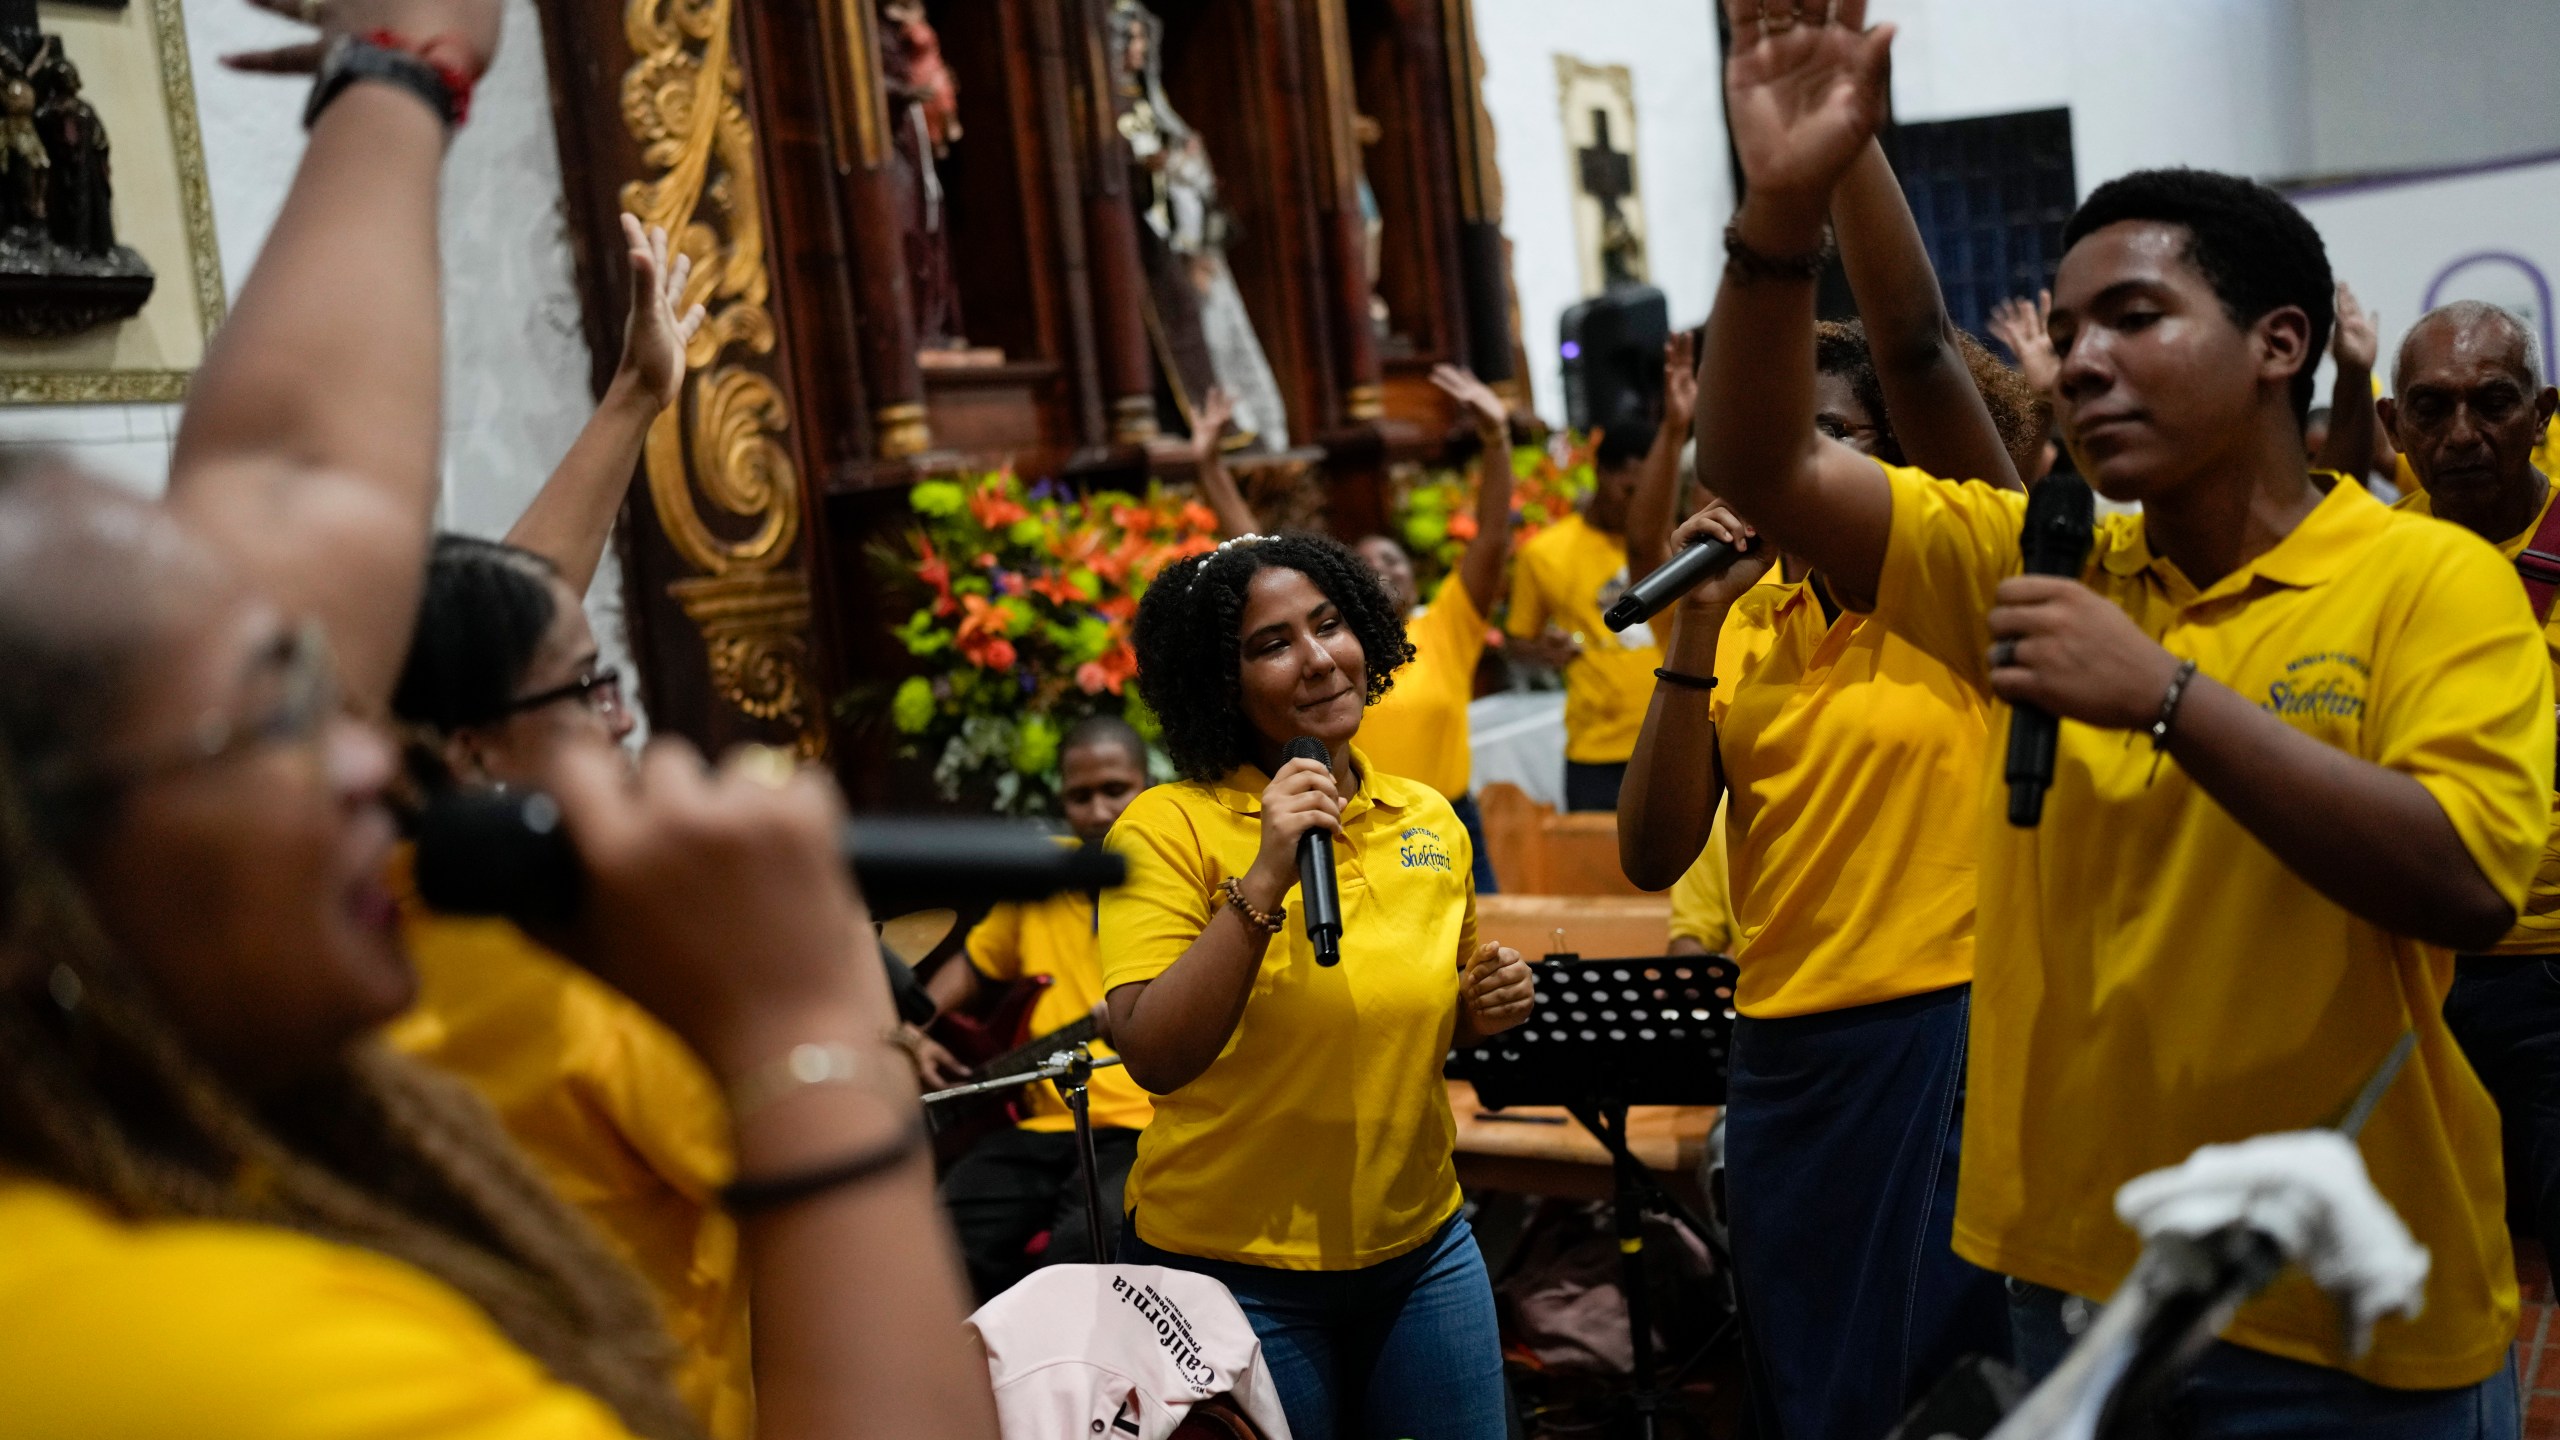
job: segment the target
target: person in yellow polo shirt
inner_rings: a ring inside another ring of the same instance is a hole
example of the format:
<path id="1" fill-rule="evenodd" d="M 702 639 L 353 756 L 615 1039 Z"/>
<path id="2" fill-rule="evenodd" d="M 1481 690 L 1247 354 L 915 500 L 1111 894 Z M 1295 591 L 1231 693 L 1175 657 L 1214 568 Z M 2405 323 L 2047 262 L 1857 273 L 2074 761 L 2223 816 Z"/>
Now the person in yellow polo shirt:
<path id="1" fill-rule="evenodd" d="M 2061 419 L 2079 471 L 2140 514 L 2107 516 L 2079 578 L 2020 575 L 2023 497 L 1886 466 L 1812 433 L 1814 276 L 1832 191 L 1884 119 L 1890 28 L 1861 32 L 1862 6 L 1766 30 L 1734 0 L 1727 88 L 1747 183 L 1701 367 L 1699 463 L 1759 534 L 1875 604 L 1874 615 L 1973 689 L 2061 716 L 2056 773 L 2037 828 L 2009 825 L 2000 769 L 1983 766 L 1974 1010 L 1955 1249 L 2010 1278 L 2017 1360 L 2041 1374 L 2068 1345 L 2063 1296 L 2111 1294 L 2139 1249 L 2112 1209 L 2120 1185 L 2212 1143 L 2330 1123 L 2409 1030 L 2417 1052 L 2361 1133 L 2373 1183 L 2431 1253 L 2422 1314 L 2381 1322 L 2369 1352 L 2349 1354 L 2335 1308 L 2303 1275 L 2282 1277 L 2193 1362 L 2174 1396 L 2189 1434 L 2513 1435 L 2517 1296 L 2501 1211 L 2495 1111 L 2439 1014 L 2456 951 L 2490 943 L 2513 924 L 2548 831 L 2553 755 L 2551 666 L 2512 570 L 2472 534 L 2383 508 L 2362 487 L 2308 471 L 2300 431 L 2333 298 L 2319 234 L 2278 194 L 2246 180 L 2199 171 L 2143 171 L 2099 186 L 2066 225 L 2052 313 Z"/>
<path id="2" fill-rule="evenodd" d="M 1481 817 L 1472 795 L 1469 707 L 1474 697 L 1474 674 L 1485 645 L 1486 618 L 1500 598 L 1510 550 L 1512 475 L 1507 405 L 1486 385 L 1465 369 L 1441 364 L 1431 380 L 1474 416 L 1481 448 L 1474 534 L 1468 541 L 1457 569 L 1444 577 L 1427 607 L 1422 606 L 1410 557 L 1395 539 L 1381 534 L 1361 539 L 1353 549 L 1380 576 L 1404 614 L 1413 658 L 1396 671 L 1394 686 L 1363 720 L 1364 748 L 1389 772 L 1429 785 L 1449 801 L 1467 831 L 1475 854 L 1474 881 L 1478 895 L 1496 893 L 1497 883 L 1484 845 Z"/>
<path id="3" fill-rule="evenodd" d="M 1043 1083 L 1027 1093 L 1018 1125 L 977 1142 L 944 1176 L 942 1190 L 979 1298 L 991 1299 L 1043 1264 L 1104 1262 L 1109 1256 L 1091 1253 L 1073 1118 L 1053 1084 Z M 965 955 L 936 969 L 926 988 L 940 1010 L 967 1003 L 983 980 L 1002 983 L 1044 978 L 1051 982 L 1027 1016 L 1031 1036 L 1053 1033 L 1095 1012 L 1103 997 L 1096 897 L 1067 892 L 1038 903 L 998 903 L 965 939 Z M 1147 748 L 1137 732 L 1117 716 L 1096 716 L 1071 729 L 1060 749 L 1062 811 L 1071 831 L 1084 844 L 1099 844 L 1123 810 L 1148 787 Z M 1149 1098 L 1122 1067 L 1095 1070 L 1087 1089 L 1107 1242 L 1117 1234 L 1121 1196 L 1139 1137 L 1153 1112 Z M 1036 1255 L 1026 1248 L 1045 1233 L 1047 1241 Z"/>
<path id="4" fill-rule="evenodd" d="M 2455 302 L 2421 318 L 2404 336 L 2394 371 L 2393 396 L 2378 403 L 2393 439 L 2421 482 L 2398 508 L 2460 524 L 2515 563 L 2534 543 L 2552 513 L 2553 486 L 2535 457 L 2560 401 L 2542 374 L 2532 329 L 2513 313 L 2477 302 Z M 2560 831 L 2550 838 L 2514 929 L 2481 952 L 2460 957 L 2444 1011 L 2465 1054 L 2499 1104 L 2511 1214 L 2548 1246 L 2560 1240 L 2560 970 Z M 2560 606 L 2543 611 L 2545 647 L 2560 670 Z"/>
<path id="5" fill-rule="evenodd" d="M 1442 794 L 1375 766 L 1354 738 L 1407 654 L 1400 611 L 1365 564 L 1330 539 L 1249 536 L 1170 566 L 1149 586 L 1134 627 L 1141 693 L 1163 724 L 1163 746 L 1185 779 L 1147 792 L 1122 813 L 1106 844 L 1129 861 L 1128 883 L 1103 896 L 1100 933 L 1113 1034 L 1132 1076 L 1158 1098 L 1129 1180 L 1122 1260 L 1200 1271 L 1230 1288 L 1259 1337 L 1293 1433 L 1305 1440 L 1364 1435 L 1440 1440 L 1499 1440 L 1506 1430 L 1500 1345 L 1487 1273 L 1460 1208 L 1443 1063 L 1451 1045 L 1517 1026 L 1535 1003 L 1530 970 L 1516 952 L 1476 939 L 1468 837 Z M 1302 835 L 1330 835 L 1343 917 L 1339 964 L 1320 966 L 1305 934 L 1297 856 Z M 1331 763 L 1281 757 L 1300 736 L 1321 741 Z"/>
<path id="6" fill-rule="evenodd" d="M 1726 807 L 1719 806 L 1705 847 L 1672 888 L 1667 953 L 1675 955 L 1729 954 L 1740 937 L 1731 896 L 1726 829 Z"/>
<path id="7" fill-rule="evenodd" d="M 1683 598 L 1619 811 L 1622 868 L 1640 887 L 1661 888 L 1712 844 L 1711 819 L 1724 806 L 1740 980 L 1724 1127 L 1730 1244 L 1765 1428 L 1790 1440 L 1853 1440 L 1883 1434 L 1963 1356 L 2007 1354 L 2007 1307 L 1999 1279 L 1949 1248 L 1965 1113 L 1963 1080 L 1974 951 L 1974 790 L 1987 752 L 1989 699 L 1845 599 L 1859 595 L 1792 555 L 1776 556 L 1714 504 L 1678 532 L 1738 542 L 1751 553 Z M 1855 299 L 1878 327 L 1825 322 L 1815 336 L 1816 431 L 1893 464 L 1916 452 L 1935 469 L 2016 488 L 2018 468 L 2041 447 L 2046 421 L 2032 391 L 1948 322 L 1927 254 L 1881 146 L 1871 142 L 1832 196 L 1832 221 Z M 1844 1229 L 1840 1206 L 1875 1220 Z"/>
<path id="8" fill-rule="evenodd" d="M 1613 810 L 1661 656 L 1649 626 L 1640 624 L 1618 633 L 1609 632 L 1601 617 L 1629 583 L 1625 537 L 1630 500 L 1655 437 L 1652 430 L 1604 433 L 1595 456 L 1596 486 L 1581 508 L 1525 543 L 1516 557 L 1506 629 L 1519 653 L 1560 667 L 1566 688 L 1565 800 L 1569 811 Z"/>

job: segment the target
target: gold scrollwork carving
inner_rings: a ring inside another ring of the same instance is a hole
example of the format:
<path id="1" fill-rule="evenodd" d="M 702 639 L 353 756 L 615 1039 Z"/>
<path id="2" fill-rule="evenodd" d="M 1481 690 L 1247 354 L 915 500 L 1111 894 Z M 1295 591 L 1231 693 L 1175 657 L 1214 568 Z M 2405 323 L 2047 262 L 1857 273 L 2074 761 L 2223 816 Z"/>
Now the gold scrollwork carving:
<path id="1" fill-rule="evenodd" d="M 792 423 L 788 401 L 770 376 L 741 362 L 770 355 L 775 346 L 755 129 L 744 104 L 744 79 L 733 52 L 733 0 L 626 0 L 625 31 L 633 59 L 622 81 L 621 110 L 649 173 L 623 188 L 622 204 L 646 224 L 662 226 L 694 265 L 683 301 L 705 305 L 708 318 L 689 344 L 685 401 L 660 415 L 648 434 L 644 462 L 655 515 L 677 555 L 703 575 L 671 582 L 668 590 L 703 633 L 714 687 L 749 717 L 794 727 L 804 754 L 823 753 L 826 729 L 809 670 L 810 588 L 796 560 L 802 505 L 800 477 L 783 435 Z"/>

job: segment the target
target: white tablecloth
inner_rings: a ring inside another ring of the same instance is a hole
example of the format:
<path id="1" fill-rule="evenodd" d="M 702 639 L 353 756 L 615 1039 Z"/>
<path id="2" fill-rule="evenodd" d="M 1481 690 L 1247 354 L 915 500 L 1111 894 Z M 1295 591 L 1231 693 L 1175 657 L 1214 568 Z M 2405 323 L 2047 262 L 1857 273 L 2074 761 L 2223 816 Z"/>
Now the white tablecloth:
<path id="1" fill-rule="evenodd" d="M 1479 794 L 1490 784 L 1508 781 L 1532 799 L 1560 810 L 1564 809 L 1563 778 L 1565 758 L 1564 697 L 1563 691 L 1511 691 L 1485 696 L 1470 703 L 1472 785 Z"/>

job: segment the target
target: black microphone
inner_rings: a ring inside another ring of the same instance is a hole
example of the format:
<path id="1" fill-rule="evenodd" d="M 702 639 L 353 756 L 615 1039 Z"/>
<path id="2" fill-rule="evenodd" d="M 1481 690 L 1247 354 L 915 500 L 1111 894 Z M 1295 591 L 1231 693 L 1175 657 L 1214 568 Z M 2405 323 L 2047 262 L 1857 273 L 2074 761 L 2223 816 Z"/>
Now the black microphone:
<path id="1" fill-rule="evenodd" d="M 1709 537 L 1690 544 L 1628 588 L 1604 614 L 1604 624 L 1614 633 L 1654 617 L 1701 583 L 1718 575 L 1744 554 L 1729 542 Z"/>
<path id="2" fill-rule="evenodd" d="M 2094 498 L 2088 485 L 2076 474 L 2058 471 L 2036 485 L 2027 505 L 2021 536 L 2024 574 L 2078 578 L 2084 569 L 2094 534 Z M 2013 826 L 2025 828 L 2039 825 L 2046 792 L 2054 780 L 2059 724 L 2055 717 L 2029 704 L 2013 706 L 2005 773 L 2010 789 L 2008 820 Z"/>
<path id="3" fill-rule="evenodd" d="M 1297 854 L 1302 918 L 1305 933 L 1319 965 L 1329 967 L 1339 963 L 1343 921 L 1331 832 L 1314 827 L 1300 837 Z M 1289 742 L 1282 761 L 1307 758 L 1330 768 L 1330 754 L 1324 743 L 1314 737 L 1302 736 Z"/>
<path id="4" fill-rule="evenodd" d="M 874 908 L 889 913 L 999 901 L 1039 900 L 1060 892 L 1115 887 L 1126 881 L 1126 861 L 1095 846 L 1065 848 L 1035 827 L 1000 820 L 939 817 L 865 816 L 846 822 L 839 844 L 856 880 Z M 499 916 L 523 923 L 565 922 L 575 917 L 583 900 L 586 879 L 555 802 L 539 791 L 461 791 L 433 799 L 417 817 L 414 874 L 420 897 L 430 908 L 450 914 Z"/>

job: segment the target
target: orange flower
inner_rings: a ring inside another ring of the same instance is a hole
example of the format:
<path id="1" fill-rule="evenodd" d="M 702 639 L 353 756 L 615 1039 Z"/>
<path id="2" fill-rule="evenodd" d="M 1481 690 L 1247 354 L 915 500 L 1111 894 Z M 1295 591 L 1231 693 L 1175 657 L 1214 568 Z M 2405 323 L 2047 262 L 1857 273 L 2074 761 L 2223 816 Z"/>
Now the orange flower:
<path id="1" fill-rule="evenodd" d="M 1083 603 L 1086 597 L 1071 581 L 1061 574 L 1052 572 L 1043 574 L 1029 582 L 1032 592 L 1057 605 L 1065 606 Z"/>
<path id="2" fill-rule="evenodd" d="M 956 608 L 950 585 L 949 569 L 925 535 L 917 534 L 916 539 L 920 554 L 916 574 L 936 593 L 932 611 L 938 616 L 950 614 Z"/>
<path id="3" fill-rule="evenodd" d="M 1184 502 L 1177 517 L 1183 527 L 1196 532 L 1214 533 L 1218 527 L 1214 511 L 1206 505 L 1196 500 Z"/>
<path id="4" fill-rule="evenodd" d="M 1463 542 L 1472 540 L 1478 533 L 1478 524 L 1473 513 L 1461 512 L 1449 516 L 1446 526 L 1446 533 L 1452 538 Z"/>
<path id="5" fill-rule="evenodd" d="M 1016 650 L 1007 635 L 1009 618 L 1005 612 L 978 594 L 961 596 L 966 612 L 957 629 L 955 644 L 963 657 L 981 668 L 1009 669 L 1017 662 Z"/>
<path id="6" fill-rule="evenodd" d="M 1126 683 L 1135 677 L 1137 664 L 1133 649 L 1124 637 L 1102 656 L 1079 667 L 1076 678 L 1080 688 L 1088 694 L 1098 694 L 1106 690 L 1115 695 L 1122 693 Z"/>
<path id="7" fill-rule="evenodd" d="M 973 516 L 982 527 L 991 531 L 1000 530 L 1028 516 L 1028 510 L 1006 493 L 1005 478 L 1002 474 L 988 478 L 969 495 L 968 504 Z"/>

